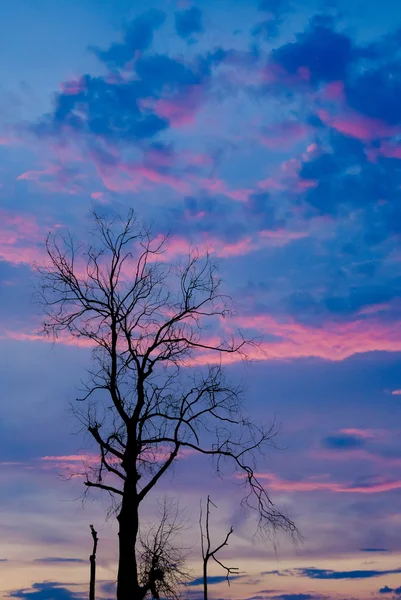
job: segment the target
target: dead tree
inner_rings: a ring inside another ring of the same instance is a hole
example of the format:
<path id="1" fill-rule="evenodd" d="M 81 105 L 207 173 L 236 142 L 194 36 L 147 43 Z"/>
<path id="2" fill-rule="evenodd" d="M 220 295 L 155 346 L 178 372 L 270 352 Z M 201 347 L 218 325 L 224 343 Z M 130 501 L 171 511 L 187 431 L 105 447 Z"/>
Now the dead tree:
<path id="1" fill-rule="evenodd" d="M 91 534 L 93 539 L 93 550 L 90 556 L 90 583 L 89 596 L 89 600 L 95 600 L 95 595 L 96 573 L 96 555 L 98 542 L 98 538 L 97 533 L 93 526 L 94 525 L 90 525 Z"/>
<path id="2" fill-rule="evenodd" d="M 211 558 L 225 570 L 226 570 L 226 579 L 229 586 L 230 584 L 230 575 L 238 575 L 240 570 L 236 567 L 226 567 L 220 560 L 216 558 L 216 554 L 225 546 L 228 544 L 229 538 L 234 531 L 232 525 L 230 528 L 223 542 L 213 550 L 211 545 L 210 528 L 209 524 L 210 514 L 210 507 L 211 503 L 216 509 L 218 507 L 210 500 L 210 496 L 208 494 L 206 508 L 205 524 L 203 528 L 203 519 L 202 504 L 201 502 L 199 525 L 200 525 L 201 539 L 201 546 L 203 562 L 203 578 L 204 600 L 208 600 L 208 586 L 207 575 L 208 563 Z"/>
<path id="3" fill-rule="evenodd" d="M 41 283 L 39 291 L 46 316 L 43 326 L 44 332 L 55 337 L 63 336 L 93 347 L 93 365 L 79 406 L 87 408 L 76 412 L 99 449 L 99 466 L 88 471 L 85 486 L 105 491 L 118 500 L 119 556 L 117 583 L 117 600 L 143 599 L 147 593 L 139 579 L 138 550 L 141 507 L 160 480 L 182 453 L 190 450 L 215 459 L 216 470 L 220 472 L 223 461 L 236 472 L 246 488 L 243 502 L 258 511 L 260 528 L 297 533 L 294 523 L 276 508 L 255 473 L 255 455 L 271 443 L 275 430 L 253 425 L 242 413 L 241 403 L 242 389 L 226 380 L 222 366 L 222 356 L 246 355 L 246 342 L 241 336 L 219 335 L 218 325 L 231 315 L 231 300 L 222 293 L 217 268 L 209 255 L 192 252 L 185 261 L 171 264 L 163 258 L 167 239 L 155 236 L 138 221 L 132 210 L 127 217 L 104 217 L 94 213 L 94 230 L 88 242 L 76 243 L 72 235 L 59 232 L 48 236 L 46 244 L 49 263 L 38 267 Z"/>

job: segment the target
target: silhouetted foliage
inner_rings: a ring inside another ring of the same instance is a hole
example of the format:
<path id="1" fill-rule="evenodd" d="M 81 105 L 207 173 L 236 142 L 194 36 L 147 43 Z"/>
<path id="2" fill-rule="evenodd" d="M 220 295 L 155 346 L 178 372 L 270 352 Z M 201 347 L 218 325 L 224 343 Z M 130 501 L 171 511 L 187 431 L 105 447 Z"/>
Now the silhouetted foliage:
<path id="1" fill-rule="evenodd" d="M 164 598 L 168 600 L 178 600 L 180 586 L 190 580 L 189 574 L 185 569 L 185 561 L 189 548 L 183 548 L 178 541 L 177 538 L 186 525 L 180 518 L 179 510 L 173 502 L 165 499 L 162 507 L 160 523 L 152 525 L 145 535 L 139 534 L 139 580 L 143 588 L 147 587 L 153 598 L 157 600 Z"/>

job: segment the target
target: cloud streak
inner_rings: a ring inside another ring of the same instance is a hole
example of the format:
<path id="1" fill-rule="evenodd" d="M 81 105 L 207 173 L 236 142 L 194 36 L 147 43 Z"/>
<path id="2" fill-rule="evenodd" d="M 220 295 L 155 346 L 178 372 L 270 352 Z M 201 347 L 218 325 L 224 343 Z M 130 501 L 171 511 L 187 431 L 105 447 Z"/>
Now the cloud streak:
<path id="1" fill-rule="evenodd" d="M 393 491 L 401 489 L 401 480 L 397 479 L 391 480 L 381 476 L 371 477 L 365 479 L 361 478 L 355 482 L 343 483 L 327 480 L 327 476 L 323 476 L 304 480 L 284 480 L 271 473 L 258 473 L 258 478 L 267 483 L 269 489 L 286 492 L 302 492 L 306 493 L 321 492 L 327 492 L 345 494 L 375 494 Z"/>

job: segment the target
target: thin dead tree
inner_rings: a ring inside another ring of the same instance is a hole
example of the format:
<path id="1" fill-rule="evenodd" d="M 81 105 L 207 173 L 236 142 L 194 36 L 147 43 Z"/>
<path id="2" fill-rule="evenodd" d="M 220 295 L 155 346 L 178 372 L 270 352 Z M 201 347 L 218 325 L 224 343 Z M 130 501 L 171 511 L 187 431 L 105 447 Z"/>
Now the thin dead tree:
<path id="1" fill-rule="evenodd" d="M 117 584 L 117 600 L 144 599 L 149 591 L 141 583 L 138 551 L 141 508 L 162 477 L 185 452 L 194 452 L 215 459 L 215 468 L 219 474 L 224 462 L 236 472 L 246 489 L 243 502 L 258 511 L 260 528 L 269 531 L 283 530 L 293 535 L 297 533 L 295 524 L 275 506 L 256 474 L 255 456 L 272 443 L 275 432 L 273 427 L 264 428 L 254 425 L 242 412 L 241 401 L 243 390 L 226 380 L 222 363 L 223 356 L 245 357 L 247 344 L 241 336 L 219 335 L 219 327 L 232 313 L 231 300 L 222 293 L 217 267 L 209 255 L 193 251 L 185 261 L 169 262 L 165 254 L 166 238 L 152 235 L 131 210 L 126 218 L 118 216 L 104 217 L 94 212 L 94 229 L 88 242 L 77 243 L 71 234 L 59 232 L 48 236 L 46 243 L 48 263 L 37 267 L 41 283 L 38 291 L 46 315 L 43 325 L 44 332 L 56 338 L 64 336 L 69 344 L 73 340 L 93 348 L 93 365 L 79 407 L 77 415 L 99 449 L 99 464 L 88 470 L 85 486 L 105 491 L 118 501 L 119 553 Z"/>
<path id="2" fill-rule="evenodd" d="M 230 528 L 223 542 L 212 550 L 210 531 L 210 505 L 217 507 L 211 500 L 209 494 L 207 497 L 205 521 L 204 527 L 203 524 L 203 517 L 202 504 L 201 502 L 199 525 L 200 525 L 201 541 L 201 546 L 203 562 L 203 578 L 204 600 L 208 600 L 208 582 L 207 577 L 209 560 L 211 558 L 226 571 L 226 579 L 229 586 L 230 584 L 230 575 L 239 575 L 239 568 L 225 566 L 220 560 L 216 558 L 216 554 L 225 546 L 228 545 L 228 541 L 234 530 L 232 526 Z"/>
<path id="3" fill-rule="evenodd" d="M 93 540 L 93 548 L 92 553 L 90 556 L 90 583 L 89 596 L 89 600 L 95 600 L 95 595 L 96 573 L 96 555 L 97 551 L 98 539 L 97 533 L 92 524 L 90 526 L 91 533 Z"/>

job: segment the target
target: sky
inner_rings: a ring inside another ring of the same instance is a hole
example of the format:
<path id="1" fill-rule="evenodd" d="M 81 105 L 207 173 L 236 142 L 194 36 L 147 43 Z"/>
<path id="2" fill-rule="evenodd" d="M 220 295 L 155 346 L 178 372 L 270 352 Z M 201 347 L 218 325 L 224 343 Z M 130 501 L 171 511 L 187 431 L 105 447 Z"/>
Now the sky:
<path id="1" fill-rule="evenodd" d="M 34 300 L 35 264 L 45 261 L 44 241 L 47 234 L 68 228 L 80 239 L 86 239 L 92 207 L 101 212 L 135 209 L 157 235 L 170 234 L 164 259 L 173 261 L 186 255 L 190 247 L 208 248 L 219 263 L 225 289 L 235 301 L 236 315 L 226 327 L 241 328 L 247 336 L 263 335 L 262 347 L 251 351 L 252 362 L 245 367 L 233 360 L 224 366 L 229 377 L 247 382 L 246 410 L 257 423 L 274 421 L 281 427 L 275 445 L 259 465 L 259 474 L 275 503 L 295 520 L 304 537 L 297 547 L 282 536 L 276 548 L 254 537 L 254 516 L 239 509 L 240 491 L 234 480 L 219 481 L 208 463 L 193 455 L 184 456 L 163 480 L 144 517 L 151 523 L 163 493 L 178 498 L 187 522 L 185 542 L 193 548 L 189 561 L 193 576 L 185 598 L 200 599 L 199 501 L 209 493 L 218 508 L 213 510 L 213 535 L 219 540 L 233 524 L 234 533 L 220 558 L 244 572 L 228 588 L 222 571 L 211 569 L 210 595 L 216 599 L 292 600 L 401 598 L 401 49 L 401 4 L 395 0 L 206 0 L 202 1 L 144 0 L 14 0 L 0 5 L 0 205 L 0 376 L 2 396 L 0 422 L 0 599 L 78 600 L 87 596 L 92 522 L 99 533 L 98 598 L 113 598 L 117 556 L 115 522 L 107 518 L 108 499 L 95 494 L 82 503 L 82 480 L 67 475 L 95 452 L 68 408 L 91 362 L 90 349 L 63 339 L 54 345 L 40 335 L 41 308 Z"/>

